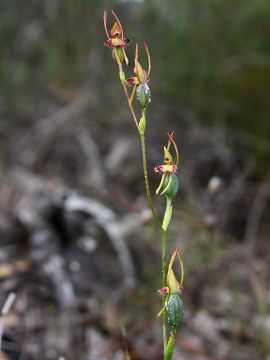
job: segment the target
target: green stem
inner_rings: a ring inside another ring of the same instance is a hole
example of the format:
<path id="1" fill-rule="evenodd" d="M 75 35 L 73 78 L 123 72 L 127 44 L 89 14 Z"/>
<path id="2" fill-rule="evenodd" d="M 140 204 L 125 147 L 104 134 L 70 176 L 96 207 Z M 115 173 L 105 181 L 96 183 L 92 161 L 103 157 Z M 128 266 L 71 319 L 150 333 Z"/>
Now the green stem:
<path id="1" fill-rule="evenodd" d="M 148 178 L 147 163 L 146 157 L 145 138 L 143 133 L 140 133 L 141 145 L 142 152 L 143 166 L 144 175 L 146 191 L 150 209 L 151 209 L 154 220 L 162 235 L 162 287 L 165 287 L 167 285 L 166 272 L 167 261 L 166 256 L 167 234 L 167 231 L 161 225 L 153 205 L 149 184 Z M 167 325 L 166 310 L 163 314 L 162 329 L 163 339 L 164 357 L 165 357 L 167 345 Z M 164 220 L 167 215 L 169 206 L 167 201 L 166 212 L 165 210 Z M 167 299 L 163 298 L 163 308 L 165 305 L 165 300 Z M 143 114 L 145 117 L 145 112 Z"/>
<path id="2" fill-rule="evenodd" d="M 167 231 L 167 229 L 164 225 L 164 221 L 168 216 L 168 212 L 170 207 L 168 204 L 168 198 L 163 222 L 162 226 L 157 215 L 156 211 L 154 207 L 150 189 L 148 177 L 147 161 L 144 131 L 140 132 L 139 123 L 133 108 L 132 102 L 134 94 L 133 92 L 131 97 L 129 97 L 125 84 L 122 82 L 123 89 L 127 99 L 129 107 L 140 136 L 142 157 L 144 177 L 146 192 L 147 197 L 149 205 L 154 221 L 162 236 L 162 285 L 164 288 L 167 284 L 166 273 L 167 260 L 166 259 Z M 163 321 L 162 330 L 163 334 L 164 356 L 165 360 L 167 345 L 167 324 L 166 311 L 164 311 L 163 316 Z M 141 115 L 146 116 L 145 110 L 143 110 Z M 163 298 L 163 306 L 165 306 L 165 298 Z M 121 72 L 123 70 L 120 68 Z"/>
<path id="3" fill-rule="evenodd" d="M 166 287 L 167 285 L 166 271 L 167 263 L 167 232 L 166 230 L 162 230 L 162 287 Z M 163 313 L 162 331 L 163 335 L 163 339 L 164 355 L 165 356 L 167 345 L 167 324 L 166 309 Z M 166 297 L 163 297 L 163 308 L 165 305 Z"/>
<path id="4" fill-rule="evenodd" d="M 134 94 L 132 92 L 132 96 L 130 99 L 127 88 L 125 84 L 125 74 L 123 73 L 122 64 L 119 63 L 118 65 L 119 67 L 119 73 L 120 81 L 124 91 L 128 104 L 129 107 L 134 121 L 137 128 L 139 131 L 139 126 L 137 118 L 132 105 L 133 98 Z"/>
<path id="5" fill-rule="evenodd" d="M 162 231 L 162 228 L 154 207 L 150 190 L 148 176 L 147 164 L 146 155 L 145 139 L 144 134 L 140 132 L 139 123 L 137 117 L 133 108 L 132 102 L 134 94 L 132 92 L 132 95 L 130 99 L 125 83 L 123 82 L 125 81 L 121 81 L 122 86 L 132 115 L 140 136 L 141 143 L 141 147 L 143 164 L 143 168 L 145 184 L 146 192 L 150 209 L 152 213 L 152 215 L 157 227 Z M 119 74 L 121 74 L 122 70 L 122 65 L 119 65 Z M 146 117 L 146 113 L 144 109 L 141 113 Z M 132 90 L 135 91 L 135 88 Z"/>
<path id="6" fill-rule="evenodd" d="M 157 215 L 154 207 L 150 190 L 149 182 L 148 177 L 147 163 L 146 154 L 145 139 L 144 134 L 141 134 L 140 132 L 141 148 L 142 154 L 143 168 L 145 184 L 146 192 L 150 209 L 152 213 L 152 215 L 157 227 L 158 227 L 161 232 L 162 230 L 162 228 L 159 219 Z"/>
<path id="7" fill-rule="evenodd" d="M 166 196 L 166 207 L 163 220 L 162 227 L 162 287 L 166 287 L 167 285 L 167 278 L 166 274 L 167 266 L 167 229 L 171 219 L 172 209 L 172 204 L 171 199 Z M 163 322 L 162 326 L 163 330 L 163 337 L 164 355 L 164 359 L 166 359 L 167 349 L 168 344 L 167 339 L 167 320 L 166 311 L 164 311 L 163 316 Z M 163 306 L 165 306 L 165 304 L 166 298 L 163 298 Z"/>
<path id="8" fill-rule="evenodd" d="M 127 99 L 128 104 L 133 118 L 136 126 L 139 131 L 139 127 L 137 118 L 133 108 L 131 98 L 130 100 L 129 95 L 125 84 L 121 84 L 123 85 L 124 92 Z"/>

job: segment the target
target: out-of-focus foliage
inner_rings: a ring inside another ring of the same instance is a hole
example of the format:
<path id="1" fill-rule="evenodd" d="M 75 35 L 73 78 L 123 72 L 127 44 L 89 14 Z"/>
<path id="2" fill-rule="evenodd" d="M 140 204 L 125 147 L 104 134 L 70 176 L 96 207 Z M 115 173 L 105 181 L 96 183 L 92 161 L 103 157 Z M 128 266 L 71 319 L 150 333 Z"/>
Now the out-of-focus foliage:
<path id="1" fill-rule="evenodd" d="M 266 0 L 229 1 L 209 0 L 204 1 L 194 0 L 186 0 L 165 2 L 156 0 L 149 0 L 144 22 L 149 32 L 148 36 L 151 42 L 151 48 L 161 81 L 161 88 L 165 95 L 178 102 L 185 108 L 190 108 L 206 123 L 243 131 L 256 136 L 269 139 L 270 135 L 269 117 L 270 113 L 270 45 L 269 41 L 270 31 L 270 2 Z M 269 146 L 266 150 L 259 138 L 253 150 L 257 155 L 264 156 L 269 155 Z"/>
<path id="2" fill-rule="evenodd" d="M 102 49 L 101 20 L 101 8 L 97 1 L 81 0 L 76 1 L 71 0 L 59 1 L 25 1 L 14 0 L 0 3 L 0 41 L 1 45 L 0 74 L 1 92 L 8 106 L 9 111 L 20 118 L 30 117 L 34 102 L 44 99 L 44 95 L 48 95 L 48 91 L 61 96 L 62 100 L 69 100 L 74 96 L 69 87 L 83 87 L 85 80 L 91 76 L 91 69 L 89 65 L 89 57 L 94 46 Z"/>
<path id="3" fill-rule="evenodd" d="M 160 0 L 130 1 L 65 0 L 51 1 L 25 1 L 13 0 L 0 3 L 0 41 L 1 45 L 0 76 L 1 89 L 5 94 L 5 101 L 11 106 L 10 110 L 20 118 L 28 118 L 30 105 L 49 89 L 61 91 L 64 98 L 68 99 L 73 93 L 74 88 L 82 87 L 98 67 L 98 59 L 102 58 L 104 49 L 102 45 L 104 38 L 101 22 L 102 12 L 104 8 L 117 10 L 129 35 L 135 40 L 141 38 L 146 39 L 149 44 L 153 60 L 153 81 L 166 102 L 178 105 L 181 109 L 193 112 L 205 124 L 231 128 L 235 134 L 241 133 L 247 141 L 251 135 L 250 149 L 263 163 L 270 152 L 269 140 L 270 90 L 270 2 L 266 0 L 227 1 L 213 0 L 177 0 L 166 2 Z M 110 77 L 112 73 L 103 68 L 103 73 Z M 129 57 L 133 56 L 129 49 Z"/>

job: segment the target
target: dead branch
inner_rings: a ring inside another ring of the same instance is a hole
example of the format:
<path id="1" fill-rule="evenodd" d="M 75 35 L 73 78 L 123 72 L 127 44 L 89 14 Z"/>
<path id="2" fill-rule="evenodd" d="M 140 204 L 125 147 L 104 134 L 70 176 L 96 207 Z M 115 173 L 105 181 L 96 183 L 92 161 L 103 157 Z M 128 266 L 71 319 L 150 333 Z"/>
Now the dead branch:
<path id="1" fill-rule="evenodd" d="M 259 187 L 257 192 L 255 196 L 247 218 L 247 224 L 244 238 L 248 248 L 252 254 L 255 250 L 256 244 L 257 242 L 259 225 L 268 201 L 270 197 L 270 185 L 269 181 L 270 175 L 270 169 L 266 175 L 264 180 Z"/>
<path id="2" fill-rule="evenodd" d="M 4 325 L 5 316 L 7 315 L 11 308 L 16 298 L 16 294 L 14 292 L 10 292 L 8 296 L 2 307 L 0 314 L 0 351 L 1 353 L 2 345 L 2 340 Z"/>

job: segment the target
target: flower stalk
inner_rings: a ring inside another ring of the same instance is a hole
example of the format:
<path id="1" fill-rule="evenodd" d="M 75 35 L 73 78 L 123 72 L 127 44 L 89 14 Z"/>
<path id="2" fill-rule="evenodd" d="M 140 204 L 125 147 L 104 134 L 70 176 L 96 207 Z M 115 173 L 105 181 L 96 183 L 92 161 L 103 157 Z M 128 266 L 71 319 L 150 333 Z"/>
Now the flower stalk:
<path id="1" fill-rule="evenodd" d="M 156 226 L 160 233 L 161 237 L 162 260 L 161 265 L 162 276 L 161 277 L 162 287 L 158 292 L 163 296 L 162 303 L 162 309 L 158 315 L 162 317 L 163 350 L 164 354 L 164 360 L 171 360 L 173 355 L 176 331 L 183 318 L 183 304 L 180 296 L 183 286 L 183 280 L 184 270 L 182 260 L 177 249 L 175 249 L 167 268 L 167 248 L 168 228 L 171 221 L 173 209 L 173 203 L 179 189 L 179 183 L 176 174 L 179 162 L 179 154 L 177 146 L 174 139 L 174 133 L 168 133 L 168 142 L 167 146 L 163 148 L 164 156 L 163 164 L 155 167 L 154 172 L 162 175 L 160 183 L 155 193 L 165 197 L 166 205 L 162 223 L 160 220 L 154 205 L 151 193 L 148 174 L 145 138 L 145 133 L 147 126 L 147 122 L 146 111 L 151 102 L 151 92 L 149 87 L 151 68 L 151 59 L 149 49 L 145 42 L 144 47 L 148 63 L 147 70 L 143 69 L 139 61 L 139 47 L 137 43 L 135 47 L 134 66 L 134 75 L 126 79 L 123 69 L 123 62 L 127 65 L 129 61 L 126 53 L 126 49 L 131 43 L 130 39 L 124 37 L 123 28 L 116 14 L 112 12 L 115 22 L 109 33 L 107 26 L 107 12 L 104 10 L 103 19 L 105 32 L 107 39 L 104 44 L 112 50 L 113 60 L 118 64 L 119 77 L 130 111 L 139 135 L 141 148 L 143 170 L 146 194 L 151 212 Z M 179 260 L 181 275 L 180 283 L 177 280 L 173 270 L 173 264 L 176 259 Z M 136 112 L 133 105 L 136 97 L 138 110 Z M 170 329 L 170 336 L 168 341 L 168 339 L 169 327 Z M 127 89 L 132 86 L 131 92 Z M 174 157 L 172 153 L 173 148 Z"/>

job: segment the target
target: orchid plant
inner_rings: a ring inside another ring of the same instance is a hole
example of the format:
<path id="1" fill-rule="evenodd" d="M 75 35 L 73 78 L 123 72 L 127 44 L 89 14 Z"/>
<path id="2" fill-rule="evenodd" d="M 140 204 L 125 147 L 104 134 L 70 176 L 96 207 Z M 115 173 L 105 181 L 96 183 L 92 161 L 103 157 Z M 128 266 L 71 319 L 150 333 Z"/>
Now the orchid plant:
<path id="1" fill-rule="evenodd" d="M 183 288 L 184 274 L 184 267 L 179 251 L 175 248 L 167 268 L 167 239 L 168 227 L 171 220 L 173 208 L 173 202 L 179 190 L 179 182 L 176 174 L 178 169 L 179 161 L 179 152 L 175 139 L 174 132 L 168 134 L 168 145 L 163 147 L 164 155 L 163 164 L 158 165 L 154 168 L 154 172 L 161 175 L 161 181 L 155 193 L 165 196 L 166 202 L 166 207 L 164 213 L 163 220 L 161 222 L 154 206 L 150 189 L 146 154 L 145 133 L 147 125 L 146 113 L 151 101 L 151 93 L 149 85 L 150 81 L 151 65 L 151 59 L 149 49 L 145 42 L 144 47 L 148 62 L 147 70 L 144 69 L 139 61 L 139 48 L 138 44 L 135 45 L 134 66 L 134 76 L 126 78 L 123 68 L 123 62 L 128 66 L 129 61 L 126 52 L 126 48 L 131 45 L 131 40 L 125 37 L 122 25 L 116 13 L 112 11 L 114 22 L 110 32 L 108 31 L 107 24 L 108 13 L 104 10 L 103 19 L 104 27 L 107 38 L 104 45 L 111 49 L 113 58 L 118 67 L 119 77 L 132 116 L 140 138 L 143 168 L 146 193 L 154 221 L 161 234 L 162 252 L 162 262 L 161 266 L 162 280 L 162 287 L 158 292 L 162 296 L 163 302 L 162 310 L 159 312 L 158 317 L 162 316 L 163 350 L 164 356 L 164 360 L 171 360 L 173 355 L 176 330 L 179 325 L 183 320 L 184 308 L 180 295 Z M 178 259 L 180 268 L 180 282 L 176 278 L 173 266 L 176 259 Z M 135 94 L 138 110 L 134 109 L 134 102 Z M 170 336 L 168 340 L 168 333 Z"/>

